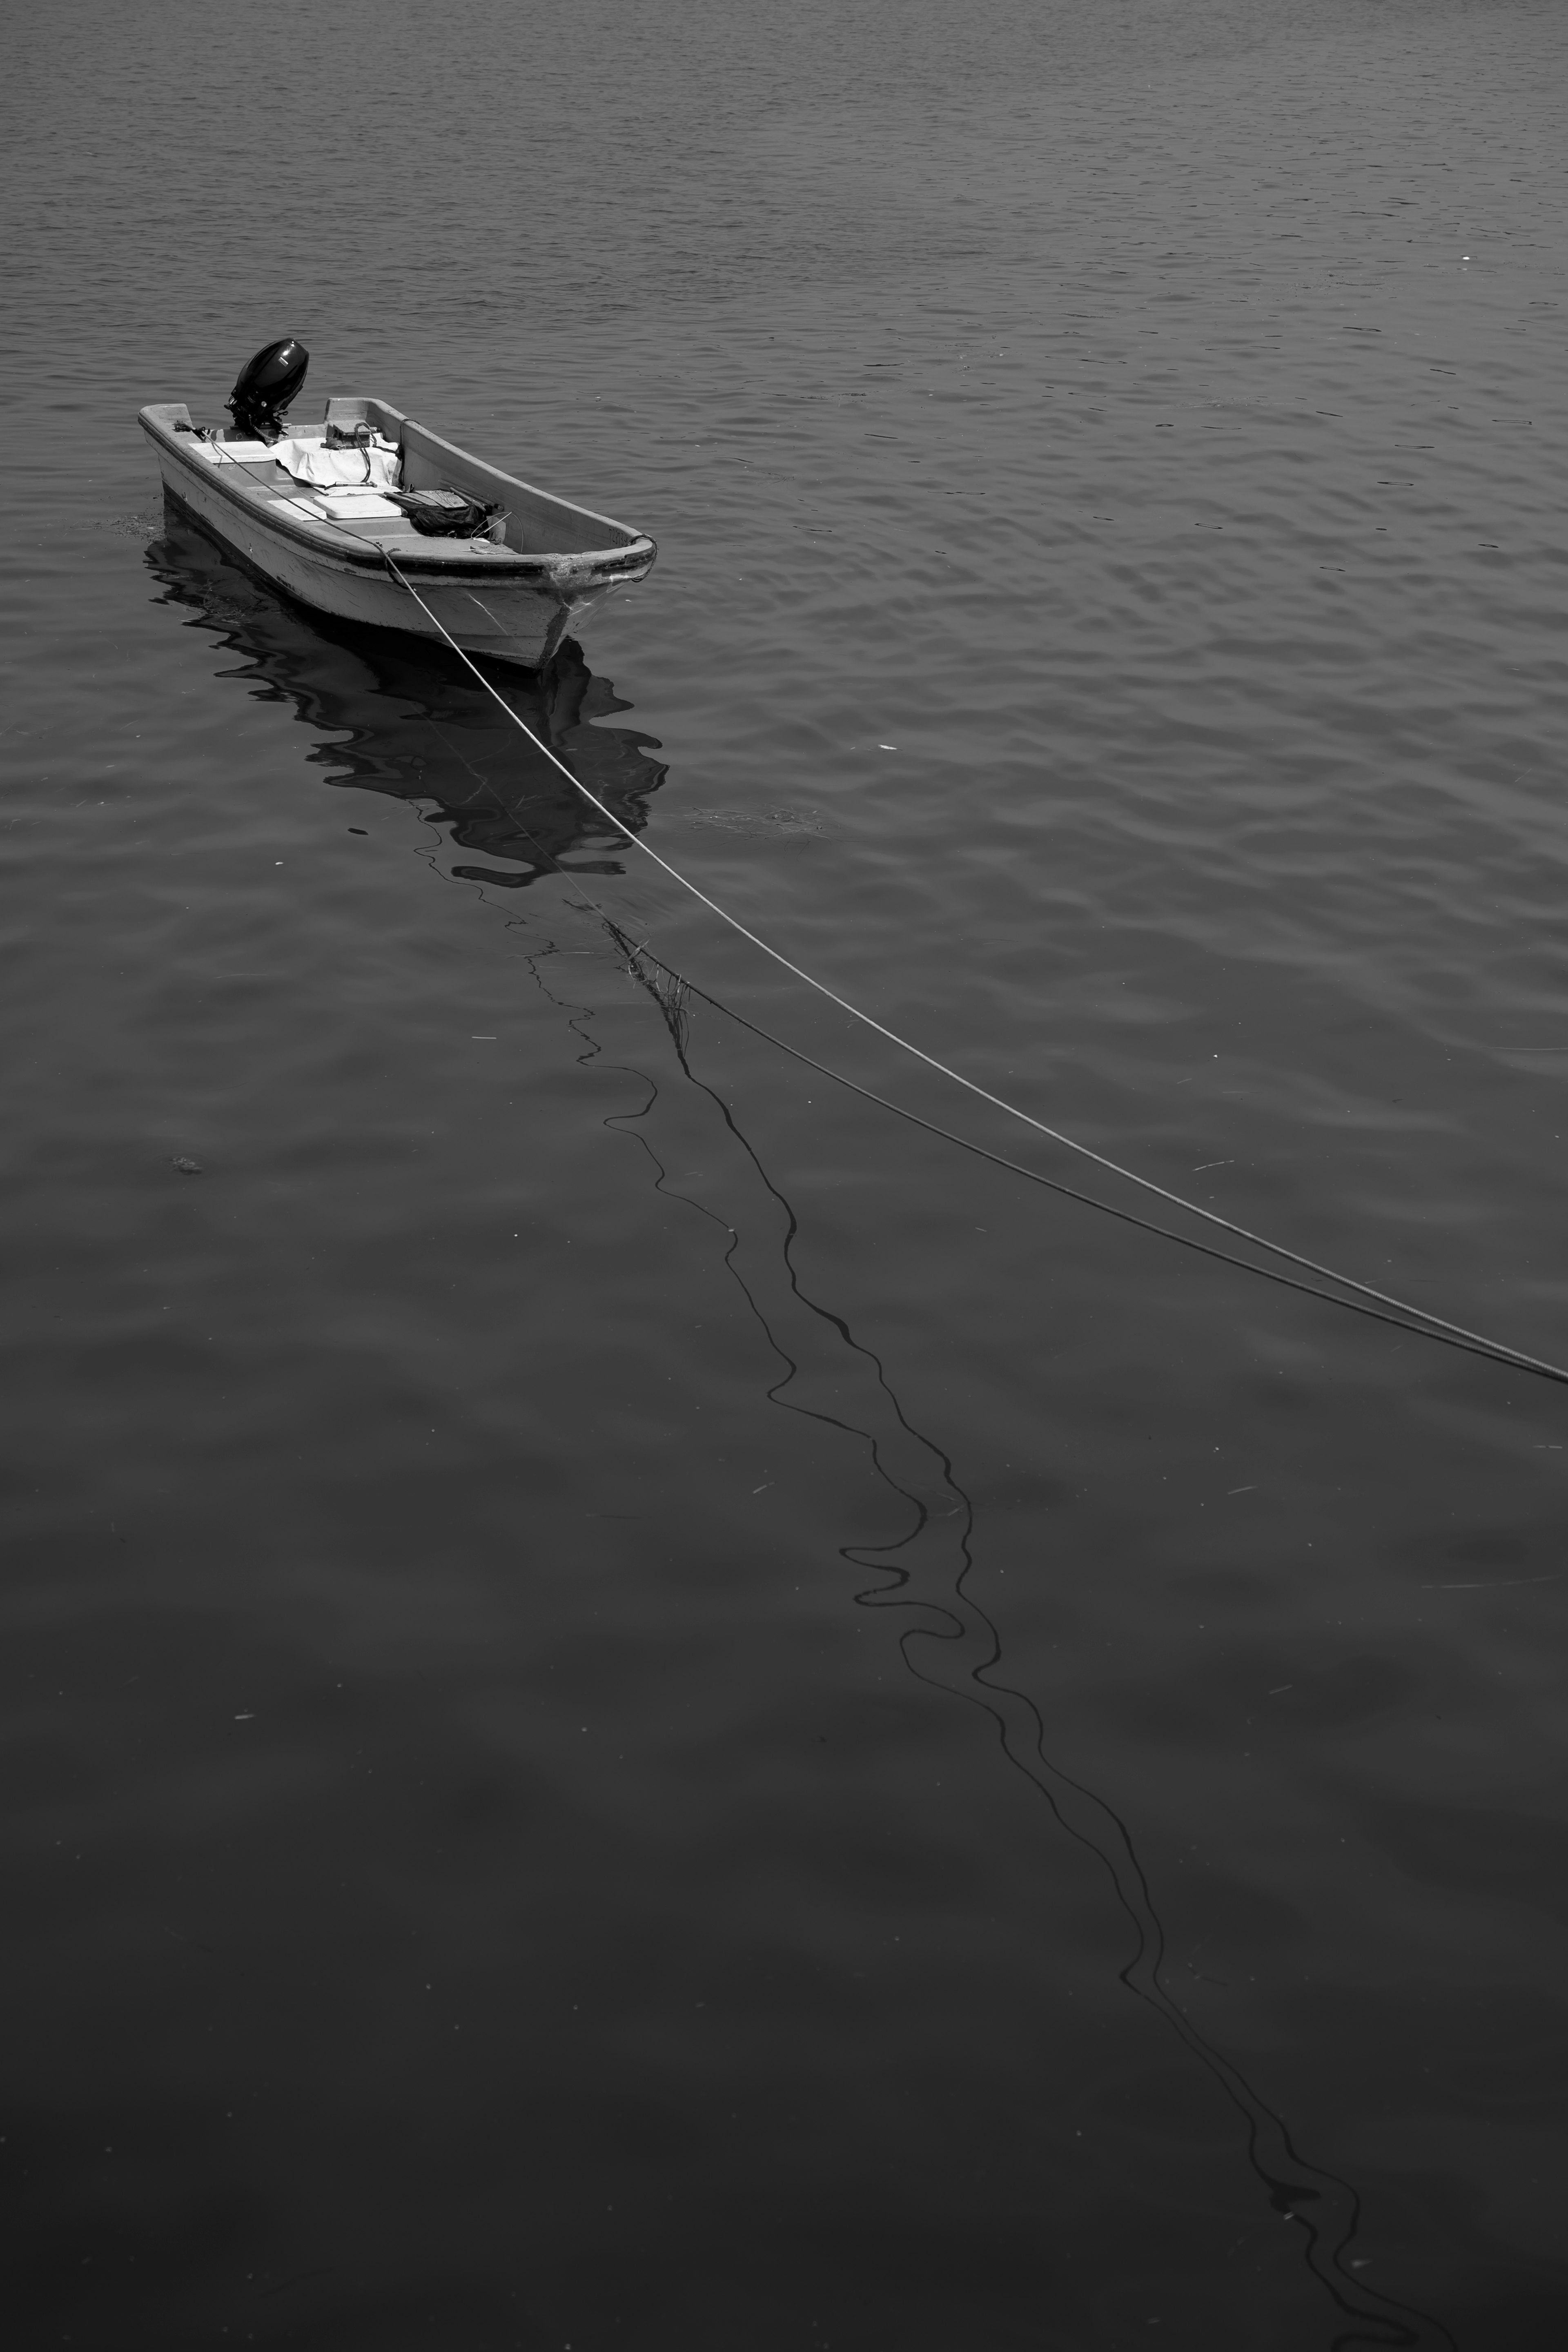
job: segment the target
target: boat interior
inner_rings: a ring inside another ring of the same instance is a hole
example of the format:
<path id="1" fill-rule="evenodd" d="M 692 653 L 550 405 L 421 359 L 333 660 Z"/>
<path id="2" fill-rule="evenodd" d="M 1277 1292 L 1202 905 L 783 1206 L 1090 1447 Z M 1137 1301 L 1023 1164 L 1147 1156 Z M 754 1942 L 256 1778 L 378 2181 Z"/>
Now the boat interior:
<path id="1" fill-rule="evenodd" d="M 186 444 L 217 466 L 238 465 L 258 488 L 286 497 L 301 514 L 379 541 L 405 538 L 427 552 L 432 545 L 385 493 L 390 488 L 409 491 L 450 489 L 505 509 L 485 535 L 498 549 L 515 553 L 558 554 L 601 552 L 635 545 L 640 533 L 536 488 L 462 450 L 381 400 L 353 396 L 331 398 L 319 427 L 289 430 L 276 443 L 264 442 L 237 426 Z M 190 413 L 175 409 L 171 423 Z"/>

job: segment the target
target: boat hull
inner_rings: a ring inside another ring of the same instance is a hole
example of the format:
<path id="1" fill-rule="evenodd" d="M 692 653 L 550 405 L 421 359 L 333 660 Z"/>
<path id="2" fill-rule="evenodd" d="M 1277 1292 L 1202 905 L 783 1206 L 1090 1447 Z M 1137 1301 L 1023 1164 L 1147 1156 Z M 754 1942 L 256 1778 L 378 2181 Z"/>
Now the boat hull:
<path id="1" fill-rule="evenodd" d="M 175 429 L 189 415 L 183 405 L 143 410 L 140 419 L 156 450 L 165 495 L 263 578 L 317 610 L 351 621 L 437 639 L 445 632 L 463 649 L 535 669 L 548 663 L 564 636 L 617 589 L 645 576 L 657 552 L 651 541 L 558 501 L 564 512 L 617 533 L 622 545 L 533 555 L 498 546 L 348 530 L 315 514 L 310 493 L 258 482 L 257 474 L 278 469 L 228 464 L 189 432 Z M 418 603 L 398 577 L 400 572 L 417 592 Z"/>

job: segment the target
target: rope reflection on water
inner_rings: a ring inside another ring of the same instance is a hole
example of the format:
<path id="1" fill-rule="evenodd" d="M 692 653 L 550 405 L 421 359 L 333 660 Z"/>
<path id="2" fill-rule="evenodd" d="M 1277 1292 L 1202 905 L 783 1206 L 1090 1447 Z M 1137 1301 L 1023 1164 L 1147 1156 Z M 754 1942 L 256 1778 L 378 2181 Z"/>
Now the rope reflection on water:
<path id="1" fill-rule="evenodd" d="M 647 1131 L 662 1089 L 646 1070 L 626 1070 L 649 1090 L 640 1111 L 610 1115 L 605 1125 L 633 1136 L 655 1169 L 655 1190 L 711 1222 L 724 1236 L 723 1263 L 784 1369 L 764 1391 L 771 1403 L 833 1429 L 862 1446 L 873 1475 L 896 1500 L 909 1524 L 889 1543 L 841 1545 L 840 1557 L 878 1578 L 854 1593 L 859 1606 L 905 1615 L 897 1643 L 905 1668 L 920 1683 L 977 1709 L 990 1720 L 1002 1756 L 1047 1804 L 1057 1825 L 1099 1861 L 1131 1931 L 1131 1950 L 1117 1974 L 1129 1993 L 1160 2017 L 1219 2087 L 1244 2130 L 1247 2160 L 1274 2213 L 1300 2229 L 1302 2260 L 1334 2311 L 1333 2352 L 1355 2347 L 1395 2347 L 1395 2352 L 1456 2352 L 1455 2340 L 1439 2319 L 1373 2289 L 1352 2274 L 1363 2203 L 1354 2183 L 1300 2153 L 1284 2119 L 1237 2065 L 1195 2027 L 1163 1979 L 1168 1937 L 1130 1825 L 1111 1803 L 1047 1754 L 1047 1724 L 1033 1697 L 1004 1680 L 1001 1628 L 968 1589 L 975 1562 L 976 1509 L 944 1447 L 910 1422 L 879 1353 L 857 1336 L 847 1320 L 805 1288 L 794 1254 L 801 1228 L 795 1210 L 721 1095 L 693 1068 L 687 997 L 668 974 L 596 908 L 624 967 L 657 1005 L 683 1080 L 711 1102 L 736 1152 L 784 1218 L 776 1250 L 778 1304 L 763 1305 L 760 1282 L 741 1263 L 751 1238 L 672 1181 Z M 856 1412 L 832 1411 L 795 1395 L 812 1332 L 827 1334 L 840 1363 L 856 1373 Z M 523 961 L 584 1043 L 584 1062 L 599 1058 L 591 1009 L 554 995 L 540 967 L 560 951 L 549 941 Z M 810 1318 L 800 1337 L 784 1329 L 788 1318 Z"/>

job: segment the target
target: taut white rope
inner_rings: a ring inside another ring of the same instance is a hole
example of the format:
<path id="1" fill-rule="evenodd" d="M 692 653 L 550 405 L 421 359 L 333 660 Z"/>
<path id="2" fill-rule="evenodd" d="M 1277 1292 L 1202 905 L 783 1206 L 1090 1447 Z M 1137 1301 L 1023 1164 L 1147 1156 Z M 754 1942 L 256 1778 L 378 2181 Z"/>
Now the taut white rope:
<path id="1" fill-rule="evenodd" d="M 1568 1370 L 1463 1327 L 1342 1273 L 1189 1201 L 1043 1122 L 942 1062 L 837 993 L 748 928 L 665 859 L 589 790 L 533 731 L 458 643 L 384 547 L 386 566 L 502 711 L 585 800 L 634 846 L 722 922 L 786 971 L 855 1019 L 952 1082 L 1061 1146 L 1172 1205 L 1279 1257 L 1479 1349 L 1495 1358 L 1568 1385 Z"/>

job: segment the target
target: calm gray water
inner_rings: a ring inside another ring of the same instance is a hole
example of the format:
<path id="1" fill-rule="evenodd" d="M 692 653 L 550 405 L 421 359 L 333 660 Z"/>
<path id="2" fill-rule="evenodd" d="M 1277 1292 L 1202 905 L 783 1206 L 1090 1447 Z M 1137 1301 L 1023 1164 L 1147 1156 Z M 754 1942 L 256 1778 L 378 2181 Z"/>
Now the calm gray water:
<path id="1" fill-rule="evenodd" d="M 1029 1186 L 834 1087 L 700 1002 L 671 1026 L 596 913 L 800 1049 L 1068 1183 L 1082 1165 L 922 1072 L 756 958 L 593 816 L 440 651 L 320 625 L 162 509 L 135 408 L 173 397 L 210 416 L 256 346 L 292 332 L 314 353 L 308 393 L 375 391 L 508 467 L 651 530 L 660 562 L 518 707 L 648 843 L 834 987 L 1055 1127 L 1295 1247 L 1551 1360 L 1568 1356 L 1562 1195 L 1568 1066 L 1563 10 L 1482 0 L 810 0 L 128 6 L 61 0 L 8 19 L 3 107 L 10 466 L 5 545 L 4 1680 L 6 2338 L 117 2352 L 719 2352 L 1529 2351 L 1563 2326 L 1564 1464 L 1563 1391 L 1268 1286 Z"/>

